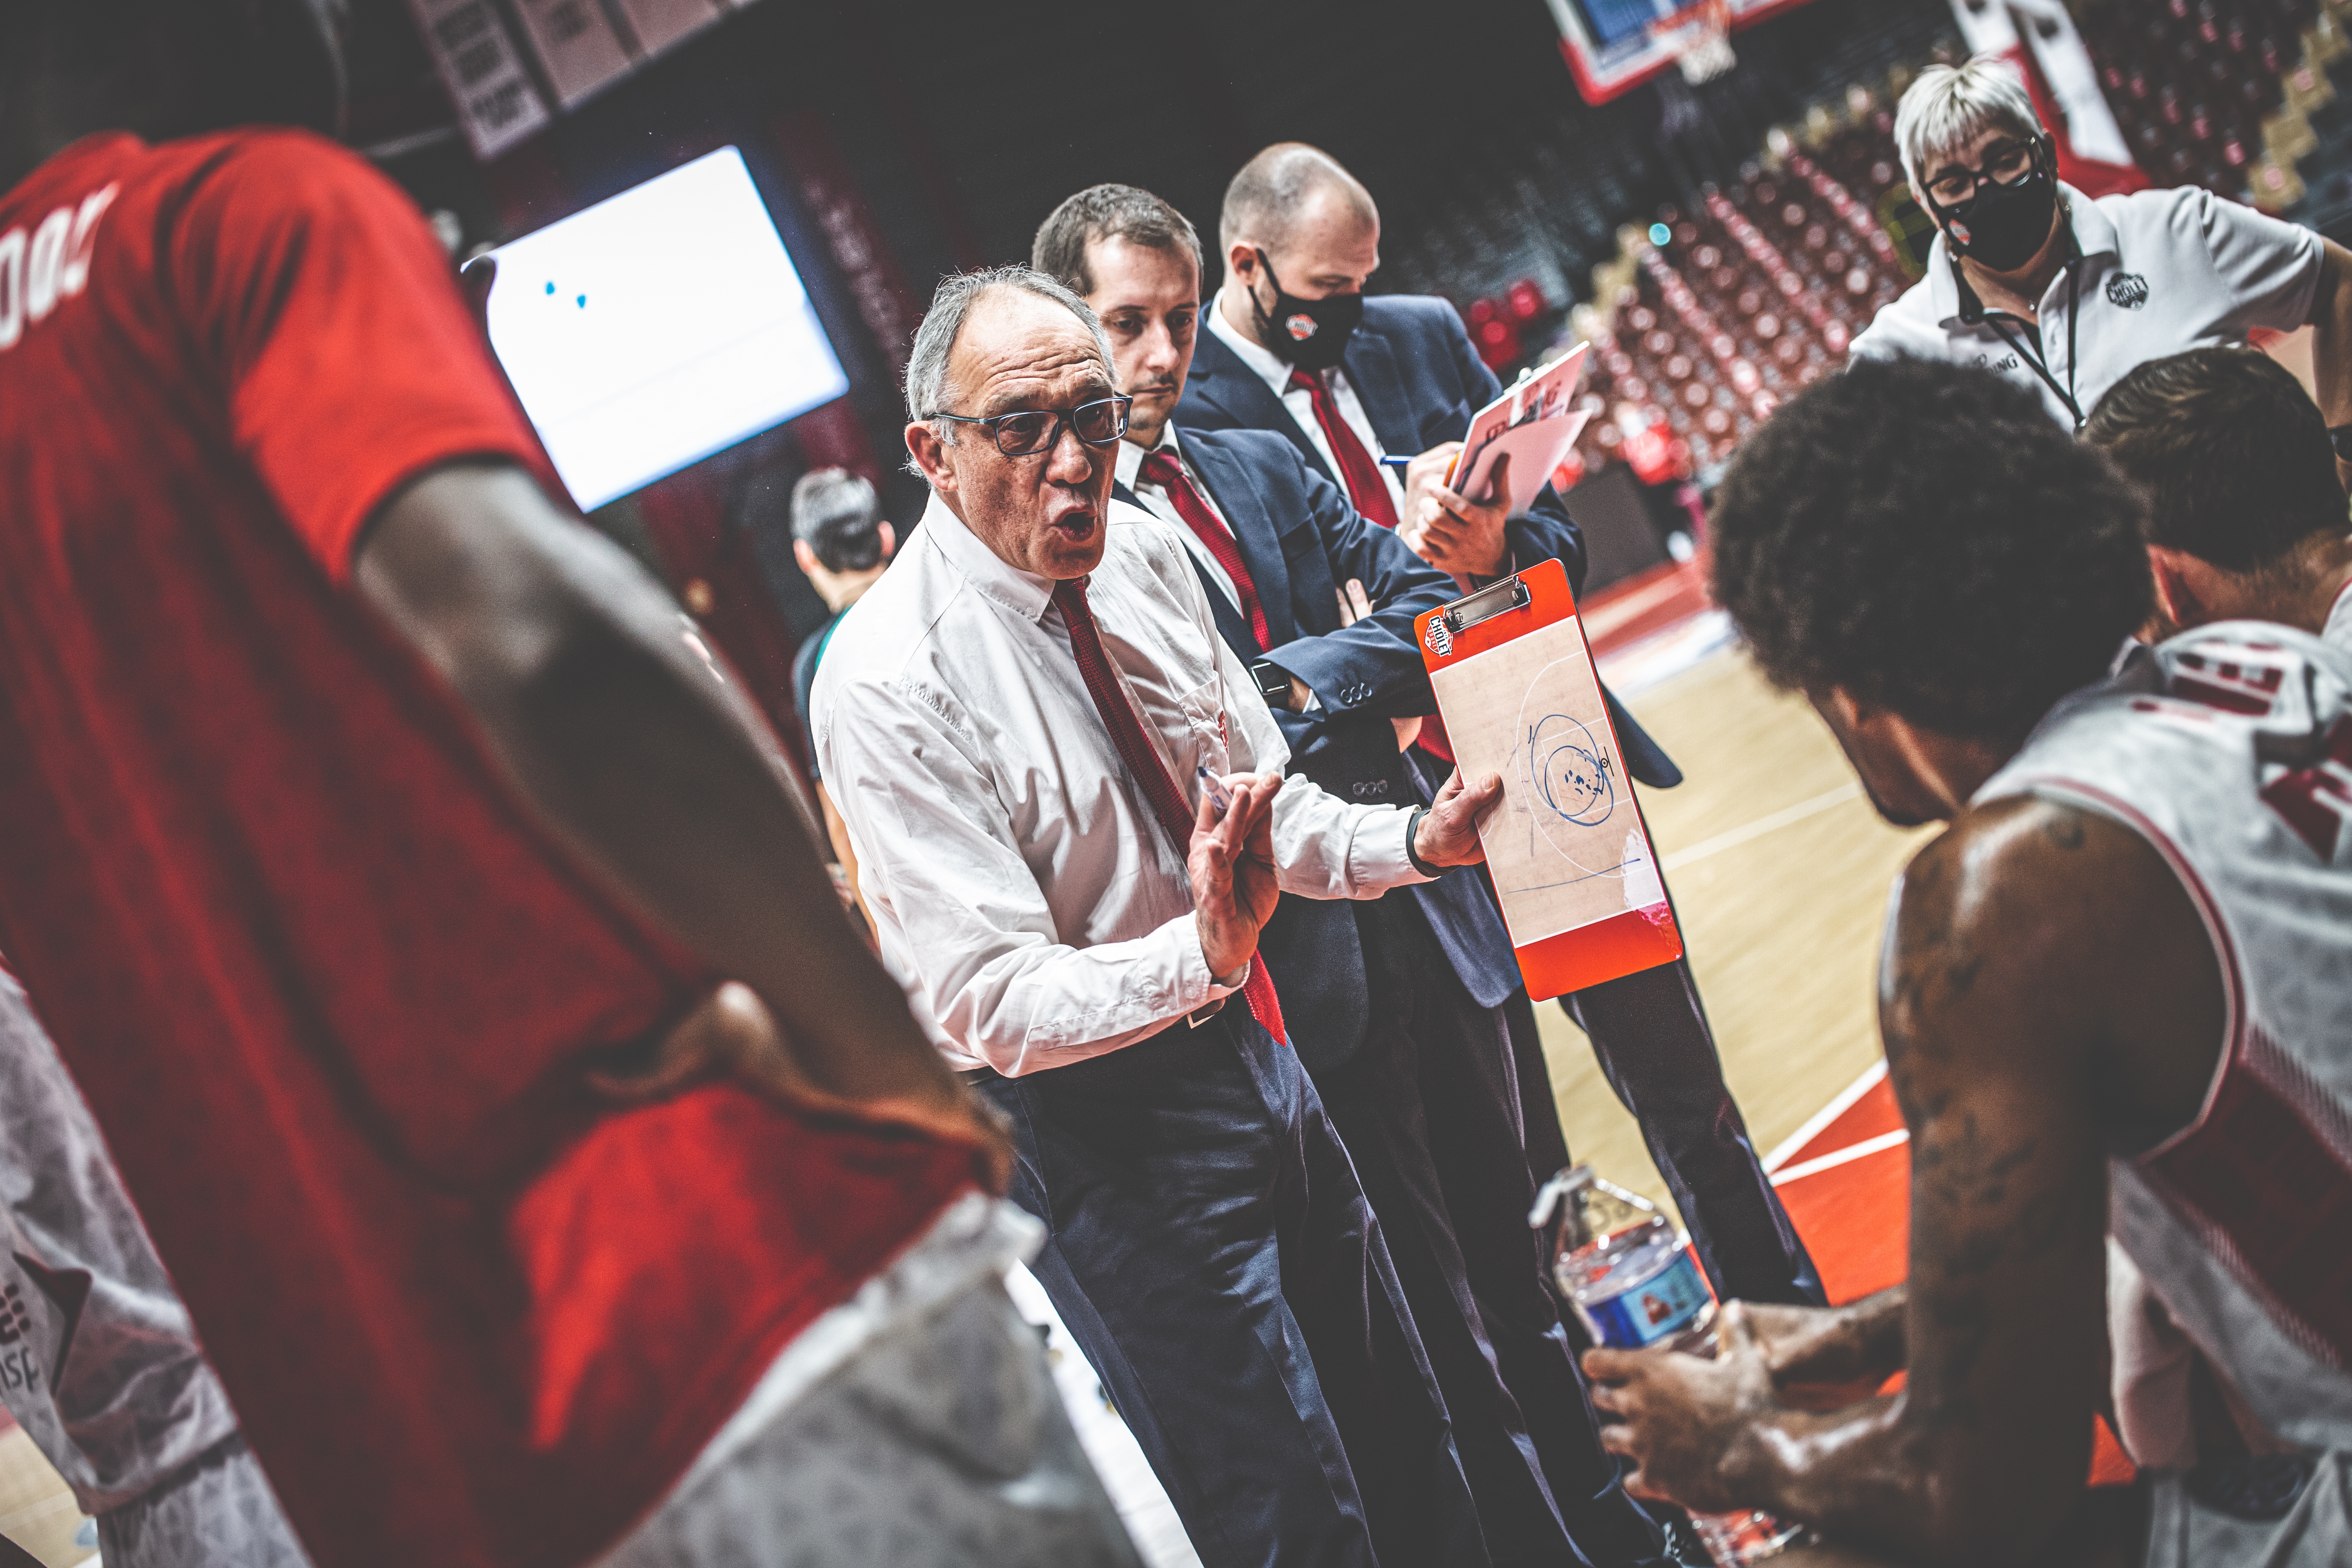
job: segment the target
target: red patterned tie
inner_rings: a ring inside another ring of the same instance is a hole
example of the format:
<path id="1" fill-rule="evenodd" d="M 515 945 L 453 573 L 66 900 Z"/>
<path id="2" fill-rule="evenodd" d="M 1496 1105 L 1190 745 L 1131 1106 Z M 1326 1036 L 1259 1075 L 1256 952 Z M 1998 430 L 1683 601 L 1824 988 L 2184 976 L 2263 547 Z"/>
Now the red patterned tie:
<path id="1" fill-rule="evenodd" d="M 1270 628 L 1256 588 L 1230 531 L 1216 519 L 1171 452 L 1155 450 L 1143 458 L 1140 479 L 1162 489 L 1174 509 L 1232 580 L 1255 640 L 1255 651 L 1263 653 L 1271 647 Z"/>
<path id="2" fill-rule="evenodd" d="M 1051 596 L 1063 616 L 1081 676 L 1119 756 L 1139 785 L 1160 825 L 1181 857 L 1188 853 L 1194 820 L 1113 671 L 1086 597 L 1087 578 L 1057 583 Z M 1287 1043 L 1278 997 L 1262 958 L 1253 952 L 1249 974 L 1240 993 L 1258 1024 L 1279 1043 Z"/>
<path id="3" fill-rule="evenodd" d="M 1340 470 L 1341 480 L 1358 511 L 1368 520 L 1393 531 L 1400 521 L 1393 499 L 1373 457 L 1342 416 L 1322 376 L 1294 370 L 1289 389 L 1306 391 L 1310 395 L 1315 414 Z"/>
<path id="4" fill-rule="evenodd" d="M 1321 376 L 1294 370 L 1289 388 L 1308 392 L 1318 422 L 1341 471 L 1343 481 L 1359 513 L 1370 521 L 1393 531 L 1400 522 L 1394 501 L 1374 459 L 1339 412 L 1336 401 Z M 1425 716 L 1417 744 L 1449 763 L 1455 761 L 1442 716 L 1434 713 Z"/>

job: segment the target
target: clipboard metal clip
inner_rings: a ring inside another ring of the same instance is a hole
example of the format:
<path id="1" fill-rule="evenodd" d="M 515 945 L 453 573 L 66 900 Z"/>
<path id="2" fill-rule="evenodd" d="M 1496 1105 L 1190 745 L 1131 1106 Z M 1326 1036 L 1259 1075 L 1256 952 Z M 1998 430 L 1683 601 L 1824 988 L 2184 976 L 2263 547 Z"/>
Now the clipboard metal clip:
<path id="1" fill-rule="evenodd" d="M 1433 646 L 1441 658 L 1449 654 L 1452 637 L 1478 624 L 1530 605 L 1532 597 L 1529 588 L 1517 574 L 1444 606 L 1432 624 Z"/>

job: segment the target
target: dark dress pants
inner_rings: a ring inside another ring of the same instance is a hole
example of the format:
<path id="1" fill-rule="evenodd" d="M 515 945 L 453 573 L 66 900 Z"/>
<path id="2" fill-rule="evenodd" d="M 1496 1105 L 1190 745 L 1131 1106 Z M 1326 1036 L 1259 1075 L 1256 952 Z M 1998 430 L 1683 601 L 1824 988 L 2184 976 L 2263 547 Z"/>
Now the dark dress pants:
<path id="1" fill-rule="evenodd" d="M 1205 1568 L 1414 1568 L 1489 1562 L 1449 1421 L 1381 1233 L 1348 1157 L 1293 1051 L 1272 1040 L 1236 997 L 1202 1027 L 1177 1025 L 1122 1050 L 1016 1079 L 985 1076 L 976 1086 L 1011 1117 L 1019 1160 L 1011 1197 L 1047 1226 L 1049 1238 L 1032 1268 L 1102 1379 L 1171 1500 Z"/>
<path id="2" fill-rule="evenodd" d="M 1361 1047 L 1344 1062 L 1313 1075 L 1370 1198 L 1445 1399 L 1493 1558 L 1497 1564 L 1554 1564 L 1586 1561 L 1608 1568 L 1659 1561 L 1664 1539 L 1651 1518 L 1622 1489 L 1619 1463 L 1599 1447 L 1594 1416 L 1554 1299 L 1543 1279 L 1539 1241 L 1525 1222 L 1533 1199 L 1513 1053 L 1500 1010 L 1477 1006 L 1445 958 L 1418 901 L 1403 894 L 1354 905 L 1369 984 L 1369 1025 Z"/>
<path id="3" fill-rule="evenodd" d="M 1679 961 L 1587 988 L 1561 999 L 1563 1007 L 1589 1037 L 1599 1064 L 1615 1094 L 1638 1123 L 1645 1143 L 1683 1217 L 1697 1258 L 1719 1297 L 1763 1302 L 1824 1305 L 1819 1275 L 1762 1168 L 1722 1073 L 1720 1059 L 1686 961 Z M 1505 1004 L 1530 1125 L 1530 1166 L 1544 1179 L 1569 1163 L 1532 1007 L 1523 990 Z"/>

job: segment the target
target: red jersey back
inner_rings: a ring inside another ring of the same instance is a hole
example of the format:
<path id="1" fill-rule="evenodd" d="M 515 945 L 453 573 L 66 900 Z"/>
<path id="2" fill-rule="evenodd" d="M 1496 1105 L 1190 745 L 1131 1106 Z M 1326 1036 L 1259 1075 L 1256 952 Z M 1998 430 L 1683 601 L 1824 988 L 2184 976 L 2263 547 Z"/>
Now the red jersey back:
<path id="1" fill-rule="evenodd" d="M 548 845 L 505 792 L 454 700 L 347 590 L 354 546 L 368 518 L 405 482 L 452 459 L 504 459 L 546 476 L 543 456 L 481 346 L 438 246 L 404 197 L 359 160 L 314 137 L 272 130 L 151 146 L 120 134 L 77 142 L 0 202 L 0 937 L 86 1092 L 288 1510 L 322 1563 L 557 1564 L 586 1559 L 656 1502 L 793 1333 L 889 1258 L 961 1186 L 969 1166 L 940 1144 L 800 1122 L 725 1083 L 626 1112 L 601 1106 L 581 1086 L 582 1055 L 663 1027 L 709 984 Z"/>

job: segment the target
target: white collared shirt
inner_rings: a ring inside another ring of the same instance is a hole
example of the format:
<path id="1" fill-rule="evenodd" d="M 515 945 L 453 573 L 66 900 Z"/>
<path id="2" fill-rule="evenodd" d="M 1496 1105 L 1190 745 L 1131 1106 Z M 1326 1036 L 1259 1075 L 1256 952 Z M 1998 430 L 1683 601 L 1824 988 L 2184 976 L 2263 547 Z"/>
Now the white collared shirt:
<path id="1" fill-rule="evenodd" d="M 2348 652 L 2352 652 L 2352 584 L 2347 584 L 2336 598 L 2320 634 L 2322 640 Z"/>
<path id="2" fill-rule="evenodd" d="M 1192 557 L 1237 612 L 1242 608 L 1237 587 L 1228 572 L 1179 513 L 1163 487 L 1141 480 L 1141 466 L 1150 453 L 1134 443 L 1122 440 L 1116 455 L 1117 481 L 1129 489 L 1146 510 L 1171 525 Z M 1202 479 L 1181 450 L 1172 420 L 1162 427 L 1159 439 L 1150 452 L 1167 452 L 1176 458 L 1209 512 L 1229 537 L 1237 537 Z"/>
<path id="3" fill-rule="evenodd" d="M 1264 379 L 1323 459 L 1328 472 L 1345 491 L 1344 470 L 1329 446 L 1309 393 L 1290 388 L 1294 368 L 1238 331 L 1223 315 L 1222 292 L 1207 313 L 1209 330 L 1233 350 L 1251 371 Z M 1355 433 L 1378 465 L 1400 518 L 1403 513 L 1404 490 L 1399 471 L 1378 461 L 1388 455 L 1378 438 L 1361 402 L 1342 368 L 1336 365 L 1322 374 L 1343 422 Z"/>
<path id="4" fill-rule="evenodd" d="M 1128 1046 L 1238 987 L 1216 984 L 1201 948 L 1184 861 L 1120 762 L 1076 666 L 1050 582 L 1003 563 L 935 495 L 918 532 L 837 629 L 812 692 L 812 722 L 823 773 L 847 825 L 884 957 L 952 1067 L 990 1067 L 1009 1076 L 1066 1065 Z M 1091 575 L 1087 597 L 1108 657 L 1188 805 L 1202 795 L 1197 773 L 1283 772 L 1287 749 L 1245 669 L 1217 634 L 1205 594 L 1173 529 L 1139 510 L 1112 501 L 1104 560 Z M 1407 810 L 1343 804 L 1303 777 L 1287 778 L 1274 804 L 1273 840 L 1281 889 L 1309 897 L 1367 899 L 1422 879 L 1406 853 Z"/>
<path id="5" fill-rule="evenodd" d="M 2193 186 L 2092 199 L 2061 183 L 2081 256 L 2073 293 L 2080 317 L 2069 323 L 2069 275 L 2062 268 L 2037 306 L 2040 346 L 2052 377 L 2070 390 L 2085 419 L 2106 391 L 2143 363 L 2198 348 L 2243 342 L 2252 328 L 2294 331 L 2309 317 L 2325 255 L 2317 234 Z M 1923 279 L 1885 308 L 1851 346 L 1854 355 L 1883 358 L 1908 356 L 1988 366 L 2040 395 L 2047 411 L 2071 431 L 2075 420 L 2062 400 L 1990 324 L 1965 322 L 1945 236 L 1937 234 Z M 2033 335 L 2012 321 L 2006 329 L 2031 348 Z"/>

